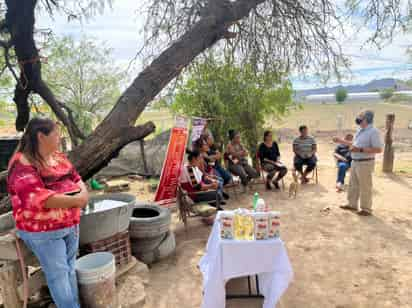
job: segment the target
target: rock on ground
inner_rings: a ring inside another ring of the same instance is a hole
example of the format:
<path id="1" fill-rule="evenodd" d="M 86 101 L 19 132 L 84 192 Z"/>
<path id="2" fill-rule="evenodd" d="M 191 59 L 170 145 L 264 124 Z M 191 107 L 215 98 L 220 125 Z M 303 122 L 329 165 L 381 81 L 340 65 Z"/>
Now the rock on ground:
<path id="1" fill-rule="evenodd" d="M 118 300 L 121 308 L 142 308 L 146 301 L 146 296 L 145 287 L 149 282 L 149 272 L 148 267 L 144 264 L 138 261 L 135 267 L 133 268 L 123 276 L 118 279 L 116 287 L 117 288 Z"/>
<path id="2" fill-rule="evenodd" d="M 121 150 L 118 157 L 114 159 L 112 159 L 108 166 L 101 170 L 98 175 L 102 177 L 120 176 L 132 173 L 142 174 L 146 173 L 144 169 L 140 146 L 140 140 L 129 144 Z M 145 141 L 145 153 L 149 175 L 160 176 L 170 136 L 170 130 L 168 130 L 151 140 Z"/>

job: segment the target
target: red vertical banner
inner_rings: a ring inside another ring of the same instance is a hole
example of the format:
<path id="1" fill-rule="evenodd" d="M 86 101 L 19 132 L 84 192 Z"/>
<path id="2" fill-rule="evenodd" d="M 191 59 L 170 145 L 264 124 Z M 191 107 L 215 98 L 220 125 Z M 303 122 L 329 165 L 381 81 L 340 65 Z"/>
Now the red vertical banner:
<path id="1" fill-rule="evenodd" d="M 176 119 L 176 124 L 171 133 L 168 148 L 163 166 L 159 184 L 155 196 L 155 202 L 161 205 L 167 206 L 176 202 L 176 192 L 184 157 L 188 138 L 188 124 L 187 119 L 180 117 Z"/>

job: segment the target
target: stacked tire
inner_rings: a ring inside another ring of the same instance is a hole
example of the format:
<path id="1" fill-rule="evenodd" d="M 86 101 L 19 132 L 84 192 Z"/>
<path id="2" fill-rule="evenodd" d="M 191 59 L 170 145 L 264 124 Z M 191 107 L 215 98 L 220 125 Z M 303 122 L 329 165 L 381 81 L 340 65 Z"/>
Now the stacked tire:
<path id="1" fill-rule="evenodd" d="M 171 218 L 171 214 L 169 209 L 161 207 L 155 204 L 147 203 L 137 203 L 133 208 L 130 219 L 129 231 L 131 243 L 132 254 L 141 261 L 147 264 L 151 264 L 161 260 L 169 256 L 175 251 L 176 245 L 174 233 L 170 230 Z"/>

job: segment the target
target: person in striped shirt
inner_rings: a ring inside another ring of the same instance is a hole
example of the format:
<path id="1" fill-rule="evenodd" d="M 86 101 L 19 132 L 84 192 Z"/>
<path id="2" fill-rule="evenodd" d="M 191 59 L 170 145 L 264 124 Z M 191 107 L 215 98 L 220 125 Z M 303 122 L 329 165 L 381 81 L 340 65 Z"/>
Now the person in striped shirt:
<path id="1" fill-rule="evenodd" d="M 315 139 L 311 136 L 309 136 L 309 131 L 307 126 L 303 125 L 299 127 L 300 136 L 295 139 L 293 143 L 293 152 L 295 153 L 294 162 L 294 166 L 295 170 L 301 174 L 302 180 L 302 184 L 308 183 L 309 181 L 307 176 L 316 168 L 317 162 L 316 151 L 317 153 L 317 145 Z M 305 170 L 303 170 L 303 166 L 307 166 Z"/>

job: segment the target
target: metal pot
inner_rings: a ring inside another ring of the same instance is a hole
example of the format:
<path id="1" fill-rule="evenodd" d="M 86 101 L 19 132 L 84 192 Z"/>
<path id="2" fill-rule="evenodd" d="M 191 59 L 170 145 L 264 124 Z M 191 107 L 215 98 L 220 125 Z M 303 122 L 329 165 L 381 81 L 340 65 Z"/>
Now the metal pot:
<path id="1" fill-rule="evenodd" d="M 133 195 L 121 193 L 114 193 L 112 194 L 105 194 L 91 197 L 89 201 L 89 206 L 93 207 L 93 204 L 100 201 L 107 200 L 111 200 L 125 202 L 124 205 L 97 212 L 91 211 L 84 211 L 81 217 L 80 228 L 80 245 L 84 245 L 93 242 L 108 238 L 118 233 L 126 231 L 129 227 L 129 218 L 131 215 L 136 200 Z"/>

